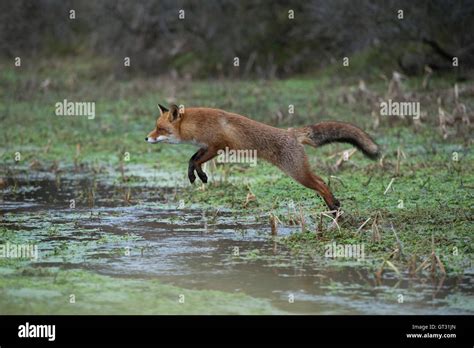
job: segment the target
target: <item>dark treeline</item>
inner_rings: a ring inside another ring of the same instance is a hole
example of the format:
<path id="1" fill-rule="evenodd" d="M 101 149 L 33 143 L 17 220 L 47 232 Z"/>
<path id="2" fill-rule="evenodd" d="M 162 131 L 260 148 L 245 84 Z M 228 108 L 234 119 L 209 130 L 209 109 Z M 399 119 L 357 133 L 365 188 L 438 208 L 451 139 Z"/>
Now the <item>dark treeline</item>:
<path id="1" fill-rule="evenodd" d="M 408 74 L 419 74 L 427 65 L 434 70 L 452 70 L 452 57 L 458 57 L 460 69 L 468 72 L 474 65 L 474 0 L 373 1 L 369 0 L 316 0 L 308 1 L 270 0 L 239 1 L 225 0 L 190 1 L 160 0 L 125 1 L 119 0 L 92 1 L 56 0 L 2 0 L 0 4 L 0 55 L 10 57 L 32 54 L 52 56 L 91 53 L 116 57 L 121 63 L 126 55 L 132 59 L 132 70 L 152 74 L 175 72 L 195 76 L 233 76 L 237 71 L 234 67 L 235 56 L 239 58 L 238 76 L 274 77 L 309 72 L 360 53 L 367 65 L 392 65 Z M 75 10 L 75 19 L 70 19 L 70 10 Z M 404 12 L 401 20 L 399 9 Z"/>

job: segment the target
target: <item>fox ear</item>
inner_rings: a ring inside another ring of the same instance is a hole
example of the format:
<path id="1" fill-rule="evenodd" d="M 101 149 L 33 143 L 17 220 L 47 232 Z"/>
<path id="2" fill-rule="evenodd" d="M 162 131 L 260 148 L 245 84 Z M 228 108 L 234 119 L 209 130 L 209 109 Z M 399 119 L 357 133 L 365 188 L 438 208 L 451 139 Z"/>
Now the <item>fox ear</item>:
<path id="1" fill-rule="evenodd" d="M 181 118 L 181 115 L 179 111 L 179 107 L 177 105 L 173 104 L 171 105 L 170 106 L 170 110 L 168 116 L 170 122 L 173 122 Z"/>
<path id="2" fill-rule="evenodd" d="M 170 111 L 167 108 L 160 104 L 158 104 L 158 108 L 160 112 L 160 115 L 161 117 L 164 113 Z"/>

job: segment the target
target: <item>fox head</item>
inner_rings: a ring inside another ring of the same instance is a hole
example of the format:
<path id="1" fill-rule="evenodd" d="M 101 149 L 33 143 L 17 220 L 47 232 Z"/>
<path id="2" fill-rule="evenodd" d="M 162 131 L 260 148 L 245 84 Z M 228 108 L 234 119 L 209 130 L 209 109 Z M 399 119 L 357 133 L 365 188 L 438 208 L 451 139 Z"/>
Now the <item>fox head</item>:
<path id="1" fill-rule="evenodd" d="M 179 133 L 179 125 L 181 121 L 183 115 L 180 111 L 177 105 L 172 104 L 169 110 L 165 107 L 160 104 L 158 106 L 161 115 L 157 118 L 155 127 L 148 135 L 145 139 L 148 143 L 158 143 L 160 142 L 172 144 L 177 144 L 181 142 L 181 139 Z"/>

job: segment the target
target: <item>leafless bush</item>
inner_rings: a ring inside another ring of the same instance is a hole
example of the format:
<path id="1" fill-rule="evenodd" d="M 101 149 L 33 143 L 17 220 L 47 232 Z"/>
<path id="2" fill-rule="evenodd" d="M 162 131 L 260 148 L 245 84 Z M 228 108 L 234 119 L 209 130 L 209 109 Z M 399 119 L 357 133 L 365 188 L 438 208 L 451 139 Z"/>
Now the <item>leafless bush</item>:
<path id="1" fill-rule="evenodd" d="M 3 0 L 0 4 L 0 48 L 2 54 L 10 57 L 15 55 L 46 52 L 52 55 L 77 53 L 79 47 L 110 56 L 120 64 L 126 55 L 132 59 L 131 70 L 140 70 L 149 74 L 174 73 L 196 76 L 254 76 L 271 77 L 311 71 L 363 50 L 378 49 L 376 59 L 367 63 L 368 70 L 375 64 L 381 65 L 388 60 L 395 62 L 404 73 L 423 73 L 426 66 L 434 70 L 452 69 L 452 57 L 459 57 L 460 70 L 474 67 L 474 40 L 472 36 L 474 19 L 474 1 L 464 0 L 382 1 L 360 0 L 314 0 L 310 1 L 264 0 L 249 1 L 213 0 L 204 1 L 142 0 L 137 1 L 109 0 L 93 2 L 81 0 Z M 69 9 L 76 10 L 76 20 L 69 20 Z M 234 57 L 240 58 L 240 67 L 234 67 Z M 184 19 L 179 18 L 179 10 L 184 10 Z M 399 18 L 399 10 L 403 10 L 403 19 Z M 289 18 L 292 10 L 295 18 Z"/>

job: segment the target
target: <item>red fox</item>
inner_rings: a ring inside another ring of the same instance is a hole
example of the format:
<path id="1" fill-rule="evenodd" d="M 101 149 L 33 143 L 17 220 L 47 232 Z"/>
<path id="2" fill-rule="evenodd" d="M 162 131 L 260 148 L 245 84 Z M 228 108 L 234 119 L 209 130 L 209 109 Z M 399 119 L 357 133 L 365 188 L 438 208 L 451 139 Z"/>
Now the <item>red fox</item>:
<path id="1" fill-rule="evenodd" d="M 309 164 L 303 145 L 310 145 L 316 147 L 333 142 L 346 142 L 355 146 L 371 159 L 376 159 L 380 153 L 378 145 L 373 141 L 367 133 L 355 126 L 348 123 L 331 121 L 319 123 L 300 128 L 281 129 L 261 123 L 240 115 L 217 109 L 207 108 L 187 108 L 181 111 L 177 105 L 171 105 L 169 109 L 159 104 L 160 115 L 157 120 L 155 127 L 144 140 L 150 143 L 169 143 L 173 144 L 186 143 L 197 145 L 200 149 L 190 158 L 188 168 L 188 178 L 192 184 L 196 180 L 195 171 L 203 183 L 207 183 L 208 177 L 201 168 L 202 164 L 216 157 L 219 150 L 229 149 L 240 150 L 256 150 L 259 157 L 273 164 L 304 186 L 314 190 L 322 197 L 330 210 L 335 211 L 339 209 L 340 204 L 322 178 L 312 173 Z"/>

